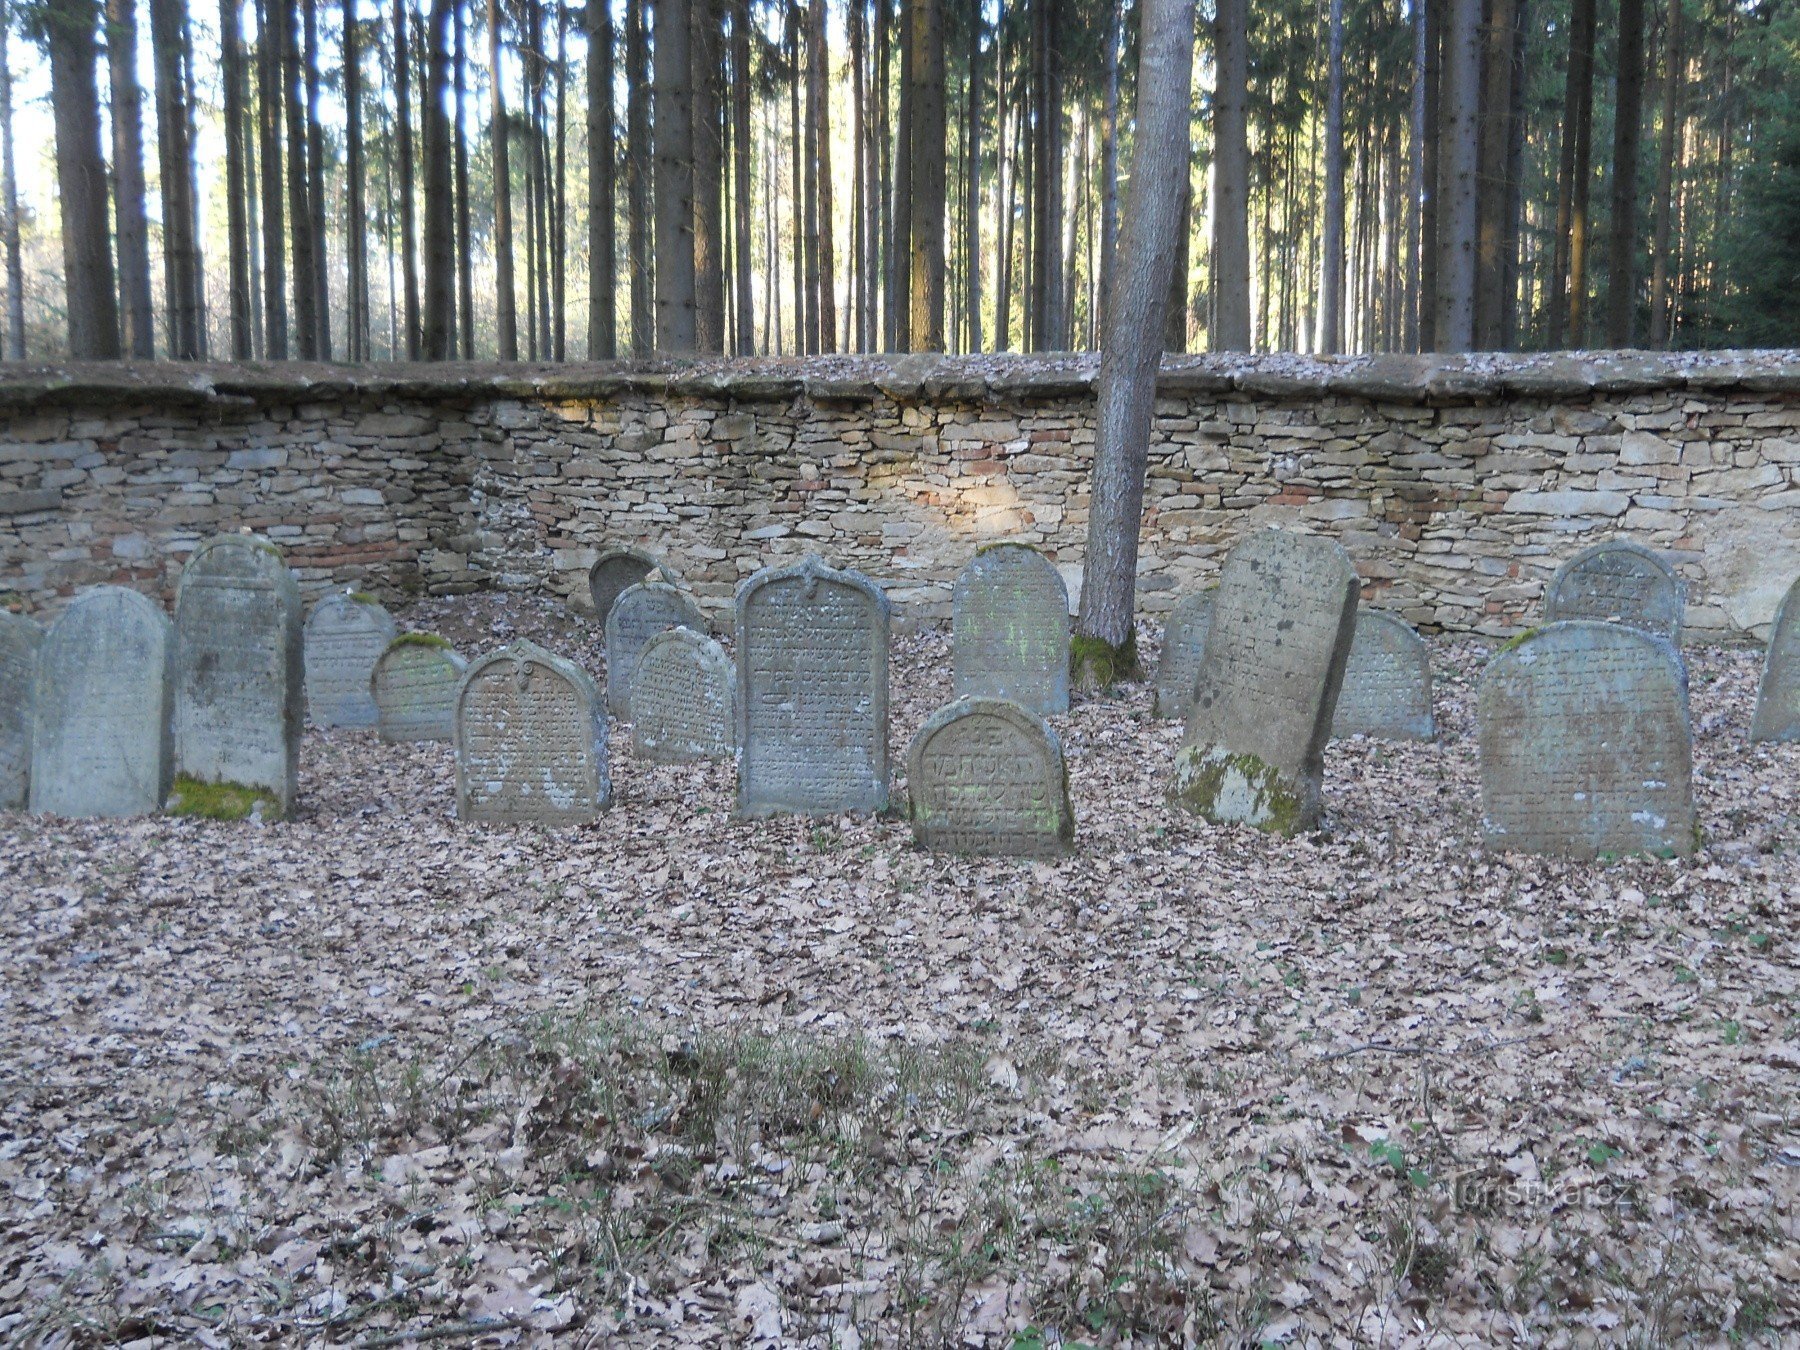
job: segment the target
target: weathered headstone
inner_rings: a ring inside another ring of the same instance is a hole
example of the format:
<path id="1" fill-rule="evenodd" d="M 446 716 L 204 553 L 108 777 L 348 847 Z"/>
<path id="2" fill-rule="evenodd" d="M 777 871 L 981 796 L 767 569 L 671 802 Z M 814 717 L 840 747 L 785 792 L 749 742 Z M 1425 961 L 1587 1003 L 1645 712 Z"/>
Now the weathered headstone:
<path id="1" fill-rule="evenodd" d="M 302 714 L 302 603 L 296 582 L 277 546 L 256 536 L 222 535 L 202 543 L 185 565 L 177 588 L 174 705 L 175 809 L 238 816 L 256 808 L 252 798 L 270 799 L 264 811 L 271 817 L 290 812 L 296 795 Z"/>
<path id="2" fill-rule="evenodd" d="M 1567 621 L 1544 626 L 1507 645 L 1487 666 L 1478 689 L 1477 714 L 1483 838 L 1489 848 L 1588 859 L 1604 854 L 1652 853 L 1686 855 L 1696 846 L 1691 788 L 1691 749 L 1685 671 L 1671 643 L 1634 627 L 1590 621 Z"/>
<path id="3" fill-rule="evenodd" d="M 1546 591 L 1544 621 L 1590 620 L 1622 623 L 1665 638 L 1680 647 L 1685 588 L 1668 565 L 1654 552 L 1630 541 L 1614 539 L 1585 548 L 1558 568 Z"/>
<path id="4" fill-rule="evenodd" d="M 1172 794 L 1174 802 L 1216 823 L 1239 822 L 1287 834 L 1315 826 L 1321 811 L 1323 757 L 1354 632 L 1359 583 L 1343 547 L 1322 537 L 1266 528 L 1233 548 L 1223 570 L 1182 747 L 1176 757 Z"/>
<path id="5" fill-rule="evenodd" d="M 1394 615 L 1374 610 L 1360 610 L 1335 712 L 1332 734 L 1338 737 L 1362 735 L 1374 738 L 1429 741 L 1434 737 L 1429 656 L 1425 642 L 1413 628 Z"/>
<path id="6" fill-rule="evenodd" d="M 880 812 L 888 804 L 889 605 L 879 586 L 858 572 L 833 570 L 811 555 L 798 565 L 764 569 L 741 584 L 736 600 L 739 707 L 739 813 L 750 816 L 784 813 Z"/>
<path id="7" fill-rule="evenodd" d="M 465 672 L 456 702 L 457 813 L 462 820 L 491 824 L 573 825 L 593 820 L 611 801 L 606 720 L 593 679 L 573 664 L 528 641 L 520 641 L 473 661 Z"/>
<path id="8" fill-rule="evenodd" d="M 1209 589 L 1184 597 L 1173 609 L 1165 626 L 1162 650 L 1154 686 L 1152 716 L 1172 720 L 1185 717 L 1192 699 L 1210 625 L 1215 590 Z"/>
<path id="9" fill-rule="evenodd" d="M 378 733 L 384 742 L 450 741 L 454 738 L 456 694 L 467 665 L 447 640 L 433 634 L 408 633 L 395 638 L 379 658 L 371 675 L 371 692 L 378 711 Z"/>
<path id="10" fill-rule="evenodd" d="M 682 626 L 652 636 L 635 663 L 630 700 L 633 744 L 638 755 L 651 762 L 672 764 L 729 758 L 736 750 L 735 675 L 730 661 L 716 640 Z"/>
<path id="11" fill-rule="evenodd" d="M 622 547 L 605 550 L 589 569 L 589 590 L 596 612 L 597 621 L 604 627 L 614 603 L 624 591 L 649 579 L 659 567 L 657 560 L 644 551 L 634 548 Z"/>
<path id="12" fill-rule="evenodd" d="M 1753 741 L 1800 741 L 1800 580 L 1796 580 L 1785 595 L 1776 612 L 1769 639 L 1750 734 Z"/>
<path id="13" fill-rule="evenodd" d="M 913 739 L 908 755 L 908 791 L 912 826 L 919 845 L 936 851 L 974 855 L 1052 857 L 1068 852 L 1075 832 L 1065 763 L 1058 736 L 1044 719 L 1007 700 L 961 697 L 933 714 Z"/>
<path id="14" fill-rule="evenodd" d="M 1069 703 L 1070 625 L 1066 584 L 1055 566 L 1036 549 L 1026 544 L 1003 542 L 983 547 L 957 577 L 952 593 L 953 683 L 957 696 L 1007 699 L 1041 716 L 1067 711 Z"/>
<path id="15" fill-rule="evenodd" d="M 104 586 L 81 593 L 53 623 L 40 646 L 35 690 L 29 802 L 31 811 L 69 817 L 131 816 L 160 809 L 170 784 L 172 758 L 170 733 L 173 627 L 160 605 L 124 587 Z"/>
<path id="16" fill-rule="evenodd" d="M 685 627 L 697 632 L 705 632 L 705 620 L 691 600 L 675 586 L 662 582 L 646 582 L 629 588 L 617 598 L 606 621 L 607 703 L 610 713 L 626 721 L 632 718 L 630 699 L 633 672 L 642 649 L 654 635 L 672 628 Z"/>
<path id="17" fill-rule="evenodd" d="M 28 797 L 32 715 L 36 656 L 44 632 L 34 620 L 0 609 L 0 810 L 25 806 Z"/>
<path id="18" fill-rule="evenodd" d="M 314 726 L 355 728 L 376 727 L 379 716 L 370 689 L 370 677 L 376 662 L 397 634 L 396 623 L 384 607 L 370 596 L 359 594 L 332 594 L 317 602 L 305 623 L 305 684 L 307 713 Z"/>

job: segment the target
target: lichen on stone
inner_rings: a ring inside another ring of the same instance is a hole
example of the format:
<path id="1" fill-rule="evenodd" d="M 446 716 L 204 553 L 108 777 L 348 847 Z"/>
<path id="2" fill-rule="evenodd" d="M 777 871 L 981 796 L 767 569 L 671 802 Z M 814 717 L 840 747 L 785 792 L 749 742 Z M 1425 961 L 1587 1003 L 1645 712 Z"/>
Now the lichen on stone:
<path id="1" fill-rule="evenodd" d="M 1215 823 L 1246 823 L 1268 832 L 1291 836 L 1308 826 L 1305 800 L 1276 768 L 1252 753 L 1233 753 L 1219 746 L 1189 746 L 1184 746 L 1177 754 L 1171 798 L 1176 804 Z"/>
<path id="2" fill-rule="evenodd" d="M 211 783 L 186 775 L 176 777 L 167 805 L 167 811 L 170 815 L 225 821 L 235 821 L 249 818 L 260 802 L 263 808 L 261 818 L 266 821 L 281 819 L 282 813 L 279 797 L 267 789 L 226 782 Z"/>

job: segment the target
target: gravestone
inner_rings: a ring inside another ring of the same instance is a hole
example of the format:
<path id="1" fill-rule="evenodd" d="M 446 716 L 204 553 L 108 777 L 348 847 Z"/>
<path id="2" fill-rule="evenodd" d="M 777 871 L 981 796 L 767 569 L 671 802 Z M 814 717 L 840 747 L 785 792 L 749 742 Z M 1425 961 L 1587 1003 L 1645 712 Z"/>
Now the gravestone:
<path id="1" fill-rule="evenodd" d="M 1070 627 L 1066 584 L 1055 566 L 1036 549 L 1021 543 L 998 543 L 983 547 L 957 577 L 953 590 L 953 684 L 957 696 L 1007 699 L 1041 716 L 1068 711 L 1069 704 Z"/>
<path id="2" fill-rule="evenodd" d="M 1536 629 L 1500 650 L 1482 675 L 1476 702 L 1484 843 L 1492 849 L 1590 859 L 1602 854 L 1689 854 L 1696 844 L 1686 680 L 1681 660 L 1670 642 L 1627 625 L 1568 620 Z"/>
<path id="3" fill-rule="evenodd" d="M 22 808 L 28 800 L 31 730 L 37 652 L 44 633 L 35 620 L 0 609 L 0 809 Z"/>
<path id="4" fill-rule="evenodd" d="M 881 812 L 888 804 L 889 604 L 879 586 L 858 572 L 834 570 L 810 554 L 801 564 L 762 570 L 741 584 L 736 599 L 739 712 L 739 814 Z"/>
<path id="5" fill-rule="evenodd" d="M 1430 741 L 1434 736 L 1428 647 L 1416 631 L 1397 616 L 1374 610 L 1359 610 L 1354 639 L 1346 665 L 1331 732 L 1336 738 L 1357 735 L 1386 739 Z"/>
<path id="6" fill-rule="evenodd" d="M 122 587 L 102 586 L 80 594 L 51 626 L 40 646 L 35 689 L 29 802 L 31 811 L 69 817 L 120 817 L 156 812 L 162 805 L 170 784 L 172 756 L 170 734 L 173 628 L 162 608 L 141 594 Z"/>
<path id="7" fill-rule="evenodd" d="M 913 739 L 908 755 L 908 790 L 913 831 L 919 845 L 935 851 L 972 855 L 1052 857 L 1068 853 L 1075 833 L 1065 763 L 1058 736 L 1044 719 L 1007 700 L 961 697 L 933 714 Z"/>
<path id="8" fill-rule="evenodd" d="M 1210 589 L 1185 596 L 1174 608 L 1165 626 L 1162 651 L 1154 687 L 1152 716 L 1170 720 L 1184 718 L 1191 702 L 1211 620 L 1214 590 Z"/>
<path id="9" fill-rule="evenodd" d="M 1800 741 L 1800 580 L 1796 580 L 1787 592 L 1776 612 L 1768 643 L 1750 734 L 1753 741 Z"/>
<path id="10" fill-rule="evenodd" d="M 736 750 L 735 673 L 718 641 L 685 627 L 676 627 L 654 635 L 639 654 L 632 679 L 631 706 L 633 744 L 638 755 L 651 762 L 675 764 L 730 758 Z"/>
<path id="11" fill-rule="evenodd" d="M 637 548 L 621 547 L 604 551 L 589 569 L 589 590 L 596 612 L 597 620 L 603 628 L 617 599 L 624 591 L 649 579 L 659 566 L 657 560 Z"/>
<path id="12" fill-rule="evenodd" d="M 230 790 L 273 798 L 269 817 L 288 814 L 296 796 L 302 712 L 302 604 L 297 584 L 277 546 L 255 535 L 221 535 L 205 542 L 191 556 L 178 582 L 175 613 L 174 766 L 177 809 L 198 809 L 204 814 L 246 814 L 253 804 Z M 194 792 L 198 785 L 215 785 L 228 790 L 227 795 Z"/>
<path id="13" fill-rule="evenodd" d="M 376 662 L 397 634 L 395 621 L 378 601 L 363 594 L 332 594 L 317 602 L 307 619 L 305 629 L 305 682 L 307 714 L 317 728 L 361 728 L 377 726 L 378 714 L 370 688 L 370 677 Z"/>
<path id="14" fill-rule="evenodd" d="M 477 659 L 466 669 L 456 700 L 457 813 L 461 820 L 490 824 L 575 825 L 593 820 L 611 801 L 606 720 L 594 681 L 583 670 L 528 641 L 520 641 Z"/>
<path id="15" fill-rule="evenodd" d="M 617 598 L 606 621 L 607 703 L 610 713 L 624 720 L 632 720 L 630 697 L 633 671 L 643 647 L 657 634 L 671 628 L 684 627 L 703 634 L 707 628 L 703 617 L 692 601 L 676 587 L 663 582 L 647 582 L 629 588 Z"/>
<path id="16" fill-rule="evenodd" d="M 1315 826 L 1321 811 L 1323 756 L 1354 631 L 1359 584 L 1348 556 L 1337 542 L 1317 536 L 1265 528 L 1234 547 L 1224 566 L 1183 742 L 1176 759 L 1172 793 L 1175 803 L 1216 823 L 1238 822 L 1288 834 Z"/>
<path id="17" fill-rule="evenodd" d="M 1665 638 L 1680 647 L 1685 588 L 1667 564 L 1655 553 L 1630 541 L 1614 539 L 1586 548 L 1559 567 L 1547 588 L 1544 613 L 1546 623 L 1567 620 L 1591 620 L 1622 623 Z"/>
<path id="18" fill-rule="evenodd" d="M 446 640 L 433 634 L 408 633 L 395 638 L 379 658 L 371 675 L 371 693 L 378 711 L 378 734 L 385 743 L 454 740 L 456 694 L 467 665 Z"/>

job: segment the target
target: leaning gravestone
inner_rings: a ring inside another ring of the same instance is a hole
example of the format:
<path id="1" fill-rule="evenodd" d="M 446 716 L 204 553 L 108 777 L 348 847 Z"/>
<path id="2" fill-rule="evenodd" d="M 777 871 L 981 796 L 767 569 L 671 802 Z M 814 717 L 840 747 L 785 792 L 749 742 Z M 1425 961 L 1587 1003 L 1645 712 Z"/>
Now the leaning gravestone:
<path id="1" fill-rule="evenodd" d="M 468 662 L 457 654 L 448 641 L 434 634 L 408 633 L 395 638 L 379 658 L 371 675 L 371 693 L 378 711 L 378 734 L 385 743 L 453 740 L 456 694 Z"/>
<path id="2" fill-rule="evenodd" d="M 1557 569 L 1546 591 L 1545 623 L 1568 620 L 1591 620 L 1621 623 L 1668 639 L 1680 647 L 1685 588 L 1667 564 L 1651 550 L 1626 540 L 1609 540 L 1582 550 Z"/>
<path id="3" fill-rule="evenodd" d="M 1172 720 L 1185 717 L 1192 699 L 1201 659 L 1204 652 L 1212 614 L 1214 589 L 1185 596 L 1174 608 L 1165 626 L 1162 651 L 1154 687 L 1152 716 Z"/>
<path id="4" fill-rule="evenodd" d="M 184 567 L 177 589 L 175 617 L 174 770 L 176 777 L 173 810 L 240 816 L 255 808 L 251 798 L 271 799 L 271 816 L 288 814 L 296 796 L 302 712 L 302 607 L 297 584 L 277 546 L 257 536 L 223 535 L 201 544 Z"/>
<path id="5" fill-rule="evenodd" d="M 317 602 L 305 624 L 305 681 L 307 713 L 315 726 L 357 728 L 377 726 L 378 714 L 370 689 L 370 676 L 377 661 L 398 632 L 393 618 L 379 602 L 363 594 L 332 594 Z"/>
<path id="6" fill-rule="evenodd" d="M 784 813 L 881 812 L 888 804 L 889 604 L 879 586 L 858 572 L 833 570 L 811 555 L 798 565 L 764 569 L 741 584 L 736 600 L 739 713 L 739 814 L 750 816 Z"/>
<path id="7" fill-rule="evenodd" d="M 651 762 L 675 764 L 729 758 L 736 750 L 735 674 L 718 641 L 683 626 L 659 632 L 644 646 L 635 663 L 630 696 L 633 744 L 638 755 Z"/>
<path id="8" fill-rule="evenodd" d="M 1381 611 L 1360 610 L 1357 617 L 1354 640 L 1346 665 L 1331 732 L 1336 738 L 1357 735 L 1386 739 L 1430 741 L 1434 737 L 1428 648 L 1419 634 L 1401 619 Z"/>
<path id="9" fill-rule="evenodd" d="M 953 590 L 953 684 L 957 696 L 1007 699 L 1041 716 L 1068 711 L 1069 704 L 1070 626 L 1066 583 L 1054 565 L 1033 546 L 1003 542 L 983 547 L 957 577 Z"/>
<path id="10" fill-rule="evenodd" d="M 697 632 L 705 632 L 705 620 L 693 602 L 675 586 L 662 582 L 647 582 L 629 588 L 617 598 L 606 620 L 607 704 L 612 715 L 628 721 L 633 717 L 630 702 L 633 670 L 644 647 L 656 634 L 675 627 L 685 627 Z"/>
<path id="11" fill-rule="evenodd" d="M 1753 741 L 1800 741 L 1800 580 L 1796 580 L 1786 594 L 1776 612 L 1769 639 L 1750 734 Z"/>
<path id="12" fill-rule="evenodd" d="M 915 840 L 933 851 L 975 855 L 1053 857 L 1068 852 L 1075 834 L 1065 763 L 1058 736 L 1044 719 L 1009 701 L 983 698 L 960 698 L 934 713 L 913 739 L 908 755 L 908 793 Z"/>
<path id="13" fill-rule="evenodd" d="M 0 609 L 0 810 L 25 806 L 28 796 L 31 730 L 36 657 L 44 632 L 34 620 Z"/>
<path id="14" fill-rule="evenodd" d="M 1636 628 L 1592 621 L 1567 621 L 1544 626 L 1507 645 L 1487 666 L 1478 689 L 1477 716 L 1484 842 L 1493 849 L 1588 859 L 1607 853 L 1689 854 L 1696 845 L 1686 681 L 1680 658 L 1670 643 Z"/>
<path id="15" fill-rule="evenodd" d="M 490 824 L 573 825 L 593 820 L 611 801 L 606 720 L 593 679 L 573 664 L 528 641 L 520 641 L 475 660 L 465 672 L 456 701 L 457 814 L 461 820 Z"/>
<path id="16" fill-rule="evenodd" d="M 31 811 L 69 817 L 115 817 L 150 813 L 160 809 L 170 784 L 171 758 L 170 728 L 173 628 L 161 607 L 137 592 L 105 585 L 80 594 L 51 626 L 40 648 L 36 678 L 29 802 Z"/>
<path id="17" fill-rule="evenodd" d="M 1179 805 L 1216 823 L 1238 822 L 1288 834 L 1314 826 L 1321 812 L 1323 756 L 1354 631 L 1359 584 L 1348 556 L 1337 542 L 1320 537 L 1267 528 L 1234 547 L 1223 570 L 1183 742 L 1176 759 L 1172 796 Z"/>
<path id="18" fill-rule="evenodd" d="M 596 612 L 597 621 L 604 627 L 615 602 L 624 591 L 649 579 L 659 568 L 658 562 L 648 554 L 636 548 L 613 548 L 602 553 L 589 570 L 589 590 Z"/>

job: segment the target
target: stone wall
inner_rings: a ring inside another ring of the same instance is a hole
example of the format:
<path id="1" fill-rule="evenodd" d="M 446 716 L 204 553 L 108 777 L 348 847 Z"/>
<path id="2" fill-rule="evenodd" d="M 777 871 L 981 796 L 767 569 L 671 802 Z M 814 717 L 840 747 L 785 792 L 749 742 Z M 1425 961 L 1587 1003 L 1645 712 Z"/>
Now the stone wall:
<path id="1" fill-rule="evenodd" d="M 1042 544 L 1078 589 L 1094 433 L 1091 358 L 903 358 L 547 369 L 138 367 L 8 371 L 0 380 L 0 590 L 42 611 L 81 586 L 116 579 L 166 594 L 192 546 L 211 531 L 249 526 L 281 542 L 311 593 L 346 583 L 394 596 L 487 588 L 546 589 L 585 604 L 585 569 L 603 547 L 629 541 L 665 556 L 721 620 L 737 583 L 759 566 L 812 550 L 881 579 L 907 621 L 946 617 L 952 578 L 981 542 L 1009 536 Z M 1209 583 L 1233 540 L 1260 524 L 1299 524 L 1341 538 L 1365 578 L 1365 596 L 1427 628 L 1507 633 L 1532 620 L 1555 563 L 1595 540 L 1621 534 L 1668 553 L 1689 584 L 1689 630 L 1701 640 L 1739 636 L 1765 625 L 1800 560 L 1800 361 L 1787 354 L 1655 357 L 1619 354 L 1586 358 L 1185 359 L 1165 367 L 1150 450 L 1139 596 L 1147 614 L 1168 609 L 1179 591 Z"/>

